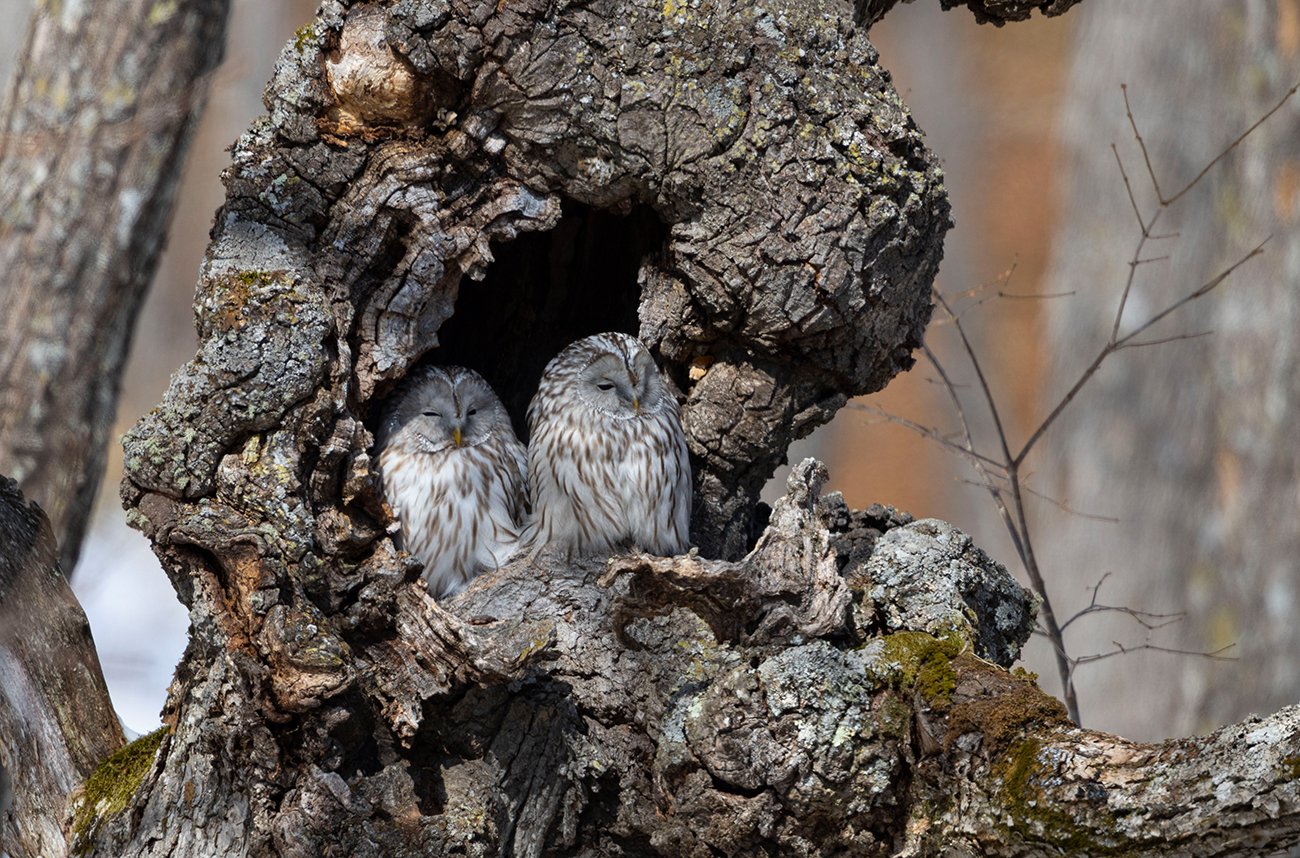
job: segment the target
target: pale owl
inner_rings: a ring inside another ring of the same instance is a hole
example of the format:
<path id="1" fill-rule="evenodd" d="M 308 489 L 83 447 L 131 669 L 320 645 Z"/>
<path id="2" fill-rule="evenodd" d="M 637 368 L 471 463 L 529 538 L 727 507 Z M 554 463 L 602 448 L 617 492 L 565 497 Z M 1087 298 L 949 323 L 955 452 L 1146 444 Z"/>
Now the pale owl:
<path id="1" fill-rule="evenodd" d="M 568 346 L 547 365 L 538 389 L 529 406 L 528 483 L 533 512 L 528 540 L 537 548 L 549 545 L 577 555 L 597 555 L 622 545 L 664 556 L 682 553 L 688 548 L 692 487 L 688 453 L 677 404 L 648 351 L 637 338 L 621 333 L 606 333 L 587 337 Z"/>
<path id="2" fill-rule="evenodd" d="M 424 565 L 423 577 L 431 595 L 441 600 L 459 591 L 476 575 L 503 565 L 518 546 L 521 523 L 524 517 L 526 451 L 514 433 L 508 414 L 495 392 L 478 373 L 459 367 L 434 367 L 417 370 L 397 392 L 381 427 L 379 463 L 384 493 L 401 523 L 404 548 Z"/>

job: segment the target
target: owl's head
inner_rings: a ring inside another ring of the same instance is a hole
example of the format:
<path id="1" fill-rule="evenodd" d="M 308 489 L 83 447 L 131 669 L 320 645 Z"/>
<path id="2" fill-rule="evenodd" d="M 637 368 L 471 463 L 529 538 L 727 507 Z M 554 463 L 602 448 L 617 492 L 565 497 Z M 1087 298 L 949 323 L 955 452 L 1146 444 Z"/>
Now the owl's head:
<path id="1" fill-rule="evenodd" d="M 587 359 L 580 364 L 574 378 L 576 396 L 582 403 L 603 414 L 622 419 L 655 413 L 668 404 L 675 405 L 665 387 L 663 379 L 651 355 L 636 337 L 620 333 L 606 333 L 592 336 L 574 343 L 570 348 Z"/>
<path id="2" fill-rule="evenodd" d="M 499 432 L 512 431 L 508 415 L 499 398 L 483 378 L 474 371 L 460 367 L 430 367 L 419 370 L 404 384 L 384 423 L 384 446 L 401 443 L 421 452 L 432 452 L 481 445 Z"/>

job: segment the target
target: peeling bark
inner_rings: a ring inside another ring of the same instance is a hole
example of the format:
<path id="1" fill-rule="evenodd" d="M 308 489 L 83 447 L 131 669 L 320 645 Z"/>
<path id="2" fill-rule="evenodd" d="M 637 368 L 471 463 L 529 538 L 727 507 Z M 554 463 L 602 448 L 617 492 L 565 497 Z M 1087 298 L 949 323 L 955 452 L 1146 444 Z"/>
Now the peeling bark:
<path id="1" fill-rule="evenodd" d="M 178 4 L 134 1 L 60 4 L 35 11 L 0 133 L 0 266 L 5 313 L 0 323 L 0 462 L 51 518 L 65 571 L 72 572 L 105 466 L 106 449 L 135 318 L 162 249 L 188 142 L 206 98 L 208 78 L 221 56 L 228 0 L 199 0 Z"/>

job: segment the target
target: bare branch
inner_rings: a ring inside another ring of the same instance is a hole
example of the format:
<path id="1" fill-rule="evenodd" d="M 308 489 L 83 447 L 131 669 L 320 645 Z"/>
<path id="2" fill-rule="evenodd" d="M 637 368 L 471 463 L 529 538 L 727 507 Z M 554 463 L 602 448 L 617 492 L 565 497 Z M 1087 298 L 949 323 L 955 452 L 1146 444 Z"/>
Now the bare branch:
<path id="1" fill-rule="evenodd" d="M 1074 290 L 1052 293 L 1040 293 L 1016 294 L 1004 292 L 998 292 L 997 297 L 1005 299 L 1015 299 L 1019 300 L 1034 299 L 1052 299 L 1073 296 L 1078 293 Z"/>
<path id="2" fill-rule="evenodd" d="M 933 441 L 956 452 L 969 456 L 986 466 L 1001 468 L 1002 463 L 954 441 L 935 429 L 918 423 L 869 403 L 850 402 L 845 407 L 875 415 L 885 421 L 902 426 L 929 440 Z"/>
<path id="3" fill-rule="evenodd" d="M 1110 347 L 1106 346 L 1081 374 L 1076 381 L 1048 415 L 1039 425 L 1025 442 L 1018 453 L 1010 461 L 1017 466 L 1024 461 L 1035 445 L 1065 409 L 1075 398 L 1083 387 L 1096 371 L 1110 352 Z"/>
<path id="4" fill-rule="evenodd" d="M 1094 614 L 1103 613 L 1118 613 L 1127 615 L 1144 628 L 1151 631 L 1163 628 L 1181 622 L 1185 617 L 1185 613 L 1160 614 L 1148 612 L 1125 606 L 1116 606 L 1104 604 L 1096 604 L 1080 610 L 1063 623 L 1061 627 L 1063 631 L 1075 621 Z"/>
<path id="5" fill-rule="evenodd" d="M 991 475 L 978 463 L 975 470 L 988 481 L 988 489 L 1020 560 L 1025 563 L 1027 555 L 1022 537 L 1000 492 L 994 487 Z M 967 448 L 973 451 L 974 445 L 971 427 L 956 388 L 946 370 L 928 345 L 922 345 L 925 355 L 942 379 L 959 418 Z M 1005 471 L 1005 462 L 992 462 L 993 466 Z M 1005 477 L 1009 483 L 1014 481 L 1008 473 Z"/>
<path id="6" fill-rule="evenodd" d="M 1148 226 L 1142 216 L 1132 188 L 1131 183 L 1116 145 L 1112 143 L 1111 148 L 1122 177 L 1128 199 L 1135 217 L 1138 223 L 1139 229 L 1145 237 L 1148 233 Z"/>
<path id="7" fill-rule="evenodd" d="M 1144 650 L 1209 659 L 1215 661 L 1238 661 L 1237 657 L 1222 655 L 1227 651 L 1234 648 L 1236 644 L 1230 644 L 1213 651 L 1200 651 L 1166 647 L 1149 643 L 1133 646 L 1126 646 L 1116 641 L 1111 641 L 1116 649 L 1103 653 L 1091 654 L 1074 658 L 1072 662 L 1075 669 L 1082 666 L 1104 660 L 1115 656 L 1128 654 Z"/>
<path id="8" fill-rule="evenodd" d="M 1115 351 L 1134 348 L 1140 348 L 1160 345 L 1185 340 L 1197 339 L 1215 334 L 1213 330 L 1198 332 L 1199 333 L 1176 335 L 1152 340 L 1128 342 L 1116 346 Z"/>
<path id="9" fill-rule="evenodd" d="M 978 381 L 987 407 L 993 420 L 1004 463 L 1011 503 L 1008 508 L 1000 492 L 990 491 L 1031 584 L 1041 601 L 1040 612 L 1056 653 L 1058 672 L 1061 678 L 1066 706 L 1072 721 L 1079 722 L 1077 697 L 1070 679 L 1070 670 L 1063 637 L 1057 625 L 1049 594 L 1034 552 L 1018 471 L 1020 463 L 1011 457 L 1009 441 L 992 392 L 977 355 L 961 323 L 940 293 L 934 291 L 936 301 L 953 322 Z M 970 429 L 955 390 L 950 388 L 950 393 L 961 416 L 963 426 L 970 444 Z M 948 377 L 928 347 L 925 353 L 943 377 Z M 1013 265 L 1007 276 L 1015 270 Z"/>
<path id="10" fill-rule="evenodd" d="M 1011 458 L 1007 438 L 997 406 L 996 399 L 993 395 L 978 357 L 957 316 L 940 293 L 934 289 L 933 294 L 938 304 L 954 323 L 967 357 L 975 373 L 987 407 L 994 422 L 1000 445 L 1007 460 Z M 927 349 L 927 356 L 935 363 L 933 353 Z"/>
<path id="11" fill-rule="evenodd" d="M 1050 640 L 1055 653 L 1065 701 L 1070 717 L 1078 723 L 1079 711 L 1072 678 L 1074 670 L 1081 664 L 1139 649 L 1184 652 L 1149 643 L 1128 649 L 1117 643 L 1115 652 L 1072 658 L 1067 652 L 1062 632 L 1081 617 L 1104 612 L 1125 613 L 1150 632 L 1181 620 L 1182 615 L 1160 614 L 1097 602 L 1097 593 L 1105 577 L 1096 585 L 1090 605 L 1058 626 L 1033 547 L 1024 495 L 1032 495 L 1075 515 L 1115 523 L 1117 519 L 1080 513 L 1053 498 L 1030 488 L 1022 467 L 1036 445 L 1110 356 L 1121 351 L 1207 336 L 1210 331 L 1143 340 L 1137 337 L 1183 306 L 1208 294 L 1228 279 L 1245 262 L 1262 252 L 1263 242 L 1218 275 L 1152 315 L 1122 337 L 1120 331 L 1139 268 L 1170 259 L 1170 255 L 1144 256 L 1148 242 L 1179 237 L 1179 232 L 1156 233 L 1154 229 L 1166 210 L 1300 89 L 1298 84 L 1272 109 L 1203 169 L 1189 185 L 1169 199 L 1163 195 L 1146 143 L 1139 130 L 1124 86 L 1126 114 L 1158 202 L 1151 214 L 1144 218 L 1131 181 L 1116 145 L 1112 149 L 1140 235 L 1127 264 L 1128 271 L 1116 305 L 1110 336 L 1071 386 L 1013 456 L 999 409 L 984 369 L 962 323 L 962 316 L 989 300 L 986 284 L 955 294 L 957 298 L 981 296 L 958 311 L 938 289 L 933 291 L 934 300 L 943 313 L 934 325 L 951 324 L 956 330 L 965 356 L 974 371 L 983 400 L 989 412 L 1002 456 L 1002 462 L 975 452 L 972 428 L 956 385 L 928 346 L 924 350 L 949 395 L 963 432 L 961 443 L 919 424 L 879 411 L 884 416 L 969 457 L 980 479 L 962 481 L 986 489 L 995 504 L 1033 588 L 1042 600 L 1040 633 Z M 1017 299 L 1060 297 L 1073 293 L 1012 294 L 1005 287 L 1016 267 L 1015 263 L 1002 275 L 1003 285 L 995 297 Z M 1219 652 L 1190 654 L 1217 658 Z"/>
<path id="12" fill-rule="evenodd" d="M 1128 96 L 1127 84 L 1122 82 L 1121 88 L 1124 100 L 1127 118 L 1140 149 L 1153 188 L 1162 207 L 1169 206 L 1162 193 L 1152 165 L 1145 141 L 1139 131 L 1131 107 Z M 1210 166 L 1214 166 L 1212 161 Z M 1144 229 L 1144 234 L 1148 231 Z"/>
<path id="13" fill-rule="evenodd" d="M 1261 254 L 1265 245 L 1271 240 L 1270 236 L 1219 274 L 1196 289 L 1155 314 L 1128 334 L 1113 343 L 1109 350 L 1114 350 L 1119 346 L 1134 339 L 1139 335 L 1163 319 L 1187 304 L 1204 296 L 1223 284 L 1234 272 L 1248 261 Z"/>
<path id="14" fill-rule="evenodd" d="M 1300 82 L 1296 82 L 1279 100 L 1276 104 L 1223 150 L 1208 164 L 1182 189 L 1166 200 L 1161 197 L 1161 202 L 1165 207 L 1172 205 L 1199 183 L 1218 163 L 1234 150 L 1258 128 L 1282 108 L 1300 89 Z"/>
<path id="15" fill-rule="evenodd" d="M 1071 515 L 1090 520 L 1113 524 L 1118 524 L 1120 520 L 1114 517 L 1082 512 L 1071 507 L 1062 501 L 1047 494 L 1034 489 L 1029 486 L 1026 478 L 1023 482 L 1023 489 L 1029 494 L 1054 506 Z"/>
<path id="16" fill-rule="evenodd" d="M 1112 343 L 1117 339 L 1126 306 L 1136 277 L 1137 265 L 1135 261 L 1140 258 L 1146 243 L 1149 239 L 1150 230 L 1159 219 L 1164 210 L 1162 209 L 1155 212 L 1149 222 L 1144 225 L 1138 242 L 1129 263 L 1129 270 L 1114 318 L 1111 334 L 1107 344 Z"/>

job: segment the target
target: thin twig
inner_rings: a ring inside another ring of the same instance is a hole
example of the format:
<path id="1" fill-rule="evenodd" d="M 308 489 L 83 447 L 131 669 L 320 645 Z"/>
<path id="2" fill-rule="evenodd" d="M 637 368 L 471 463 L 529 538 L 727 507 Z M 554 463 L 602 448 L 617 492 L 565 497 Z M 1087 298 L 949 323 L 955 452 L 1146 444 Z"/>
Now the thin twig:
<path id="1" fill-rule="evenodd" d="M 1148 234 L 1148 226 L 1142 216 L 1133 191 L 1132 186 L 1115 143 L 1111 143 L 1111 148 L 1120 171 L 1131 208 L 1138 223 L 1139 229 L 1144 236 Z"/>
<path id="2" fill-rule="evenodd" d="M 1159 312 L 1153 315 L 1146 321 L 1111 345 L 1117 346 L 1131 340 L 1185 305 L 1209 293 L 1224 283 L 1234 272 L 1248 261 L 1261 254 L 1266 244 L 1272 239 L 1270 235 L 1249 252 L 1212 279 Z"/>
<path id="3" fill-rule="evenodd" d="M 1122 83 L 1121 88 L 1125 105 L 1126 115 L 1141 152 L 1153 189 L 1162 208 L 1169 206 L 1162 193 L 1151 162 L 1150 156 L 1143 138 L 1138 129 L 1129 101 L 1127 83 Z M 1213 166 L 1225 153 L 1223 153 L 1208 165 Z"/>
<path id="4" fill-rule="evenodd" d="M 1157 613 L 1124 606 L 1111 606 L 1098 601 L 1101 588 L 1112 573 L 1108 571 L 1098 580 L 1097 584 L 1090 588 L 1092 595 L 1088 606 L 1078 611 L 1063 623 L 1061 627 L 1063 631 L 1077 620 L 1094 613 L 1107 612 L 1125 613 L 1145 628 L 1149 630 L 1159 629 L 1178 622 L 1185 618 L 1185 614 L 1181 612 L 1173 613 Z"/>
<path id="5" fill-rule="evenodd" d="M 925 383 L 933 385 L 946 385 L 950 384 L 954 389 L 961 390 L 967 389 L 969 385 L 951 382 L 945 379 L 939 379 L 929 376 L 925 376 L 924 379 Z"/>
<path id="6" fill-rule="evenodd" d="M 1120 521 L 1119 518 L 1084 512 L 1074 509 L 1060 500 L 1030 487 L 1026 479 L 1024 490 L 1029 494 L 1054 506 L 1071 515 L 1090 520 L 1117 525 Z"/>
<path id="7" fill-rule="evenodd" d="M 1183 621 L 1186 615 L 1182 613 L 1170 614 L 1156 614 L 1125 606 L 1115 606 L 1104 604 L 1096 604 L 1080 610 L 1070 617 L 1061 627 L 1063 631 L 1075 621 L 1094 614 L 1103 613 L 1117 613 L 1127 615 L 1148 631 L 1158 630 Z"/>
<path id="8" fill-rule="evenodd" d="M 1282 108 L 1300 89 L 1300 82 L 1297 82 L 1280 98 L 1278 102 L 1225 148 L 1212 160 L 1182 189 L 1167 199 L 1161 195 L 1157 184 L 1156 190 L 1162 206 L 1167 208 L 1176 202 L 1204 179 L 1207 174 L 1242 143 L 1258 128 Z M 1146 158 L 1146 146 L 1137 130 L 1131 111 L 1128 107 L 1127 87 L 1123 87 L 1126 109 L 1135 134 Z M 1148 159 L 1148 169 L 1150 164 Z"/>
<path id="9" fill-rule="evenodd" d="M 1237 661 L 1238 657 L 1222 655 L 1223 653 L 1235 647 L 1235 643 L 1226 645 L 1216 650 L 1210 651 L 1200 651 L 1166 647 L 1149 643 L 1133 646 L 1126 646 L 1116 641 L 1111 642 L 1116 648 L 1110 652 L 1091 654 L 1072 659 L 1074 668 L 1104 660 L 1115 656 L 1130 654 L 1138 651 L 1147 650 L 1172 654 L 1197 657 L 1215 661 Z"/>
<path id="10" fill-rule="evenodd" d="M 1040 293 L 1018 294 L 1003 292 L 998 292 L 997 297 L 1002 299 L 1025 300 L 1033 299 L 1038 300 L 1043 300 L 1075 296 L 1076 290 L 1069 291 L 1052 293 Z"/>
<path id="11" fill-rule="evenodd" d="M 1116 346 L 1116 351 L 1133 348 L 1141 348 L 1161 345 L 1184 340 L 1197 339 L 1215 334 L 1213 330 L 1208 330 L 1190 334 L 1182 334 L 1151 340 L 1127 342 Z"/>
<path id="12" fill-rule="evenodd" d="M 928 345 L 923 345 L 924 354 L 942 379 L 959 420 L 967 450 L 973 453 L 974 445 L 971 427 L 956 387 L 940 361 Z M 976 460 L 976 471 L 986 480 L 985 486 L 1009 534 L 1018 556 L 1023 558 L 1025 551 L 1019 535 L 1015 527 L 1013 518 L 1000 491 L 993 481 L 993 477 L 980 461 Z M 989 460 L 993 466 L 1005 471 L 1005 463 Z M 1001 478 L 1010 482 L 1010 477 L 1004 473 Z M 954 319 L 954 325 L 960 323 Z"/>
<path id="13" fill-rule="evenodd" d="M 933 441 L 956 452 L 969 456 L 987 466 L 1001 468 L 1002 464 L 993 458 L 986 456 L 953 441 L 936 430 L 887 411 L 869 403 L 850 402 L 845 407 L 872 414 L 887 422 L 902 426 L 929 440 Z"/>

